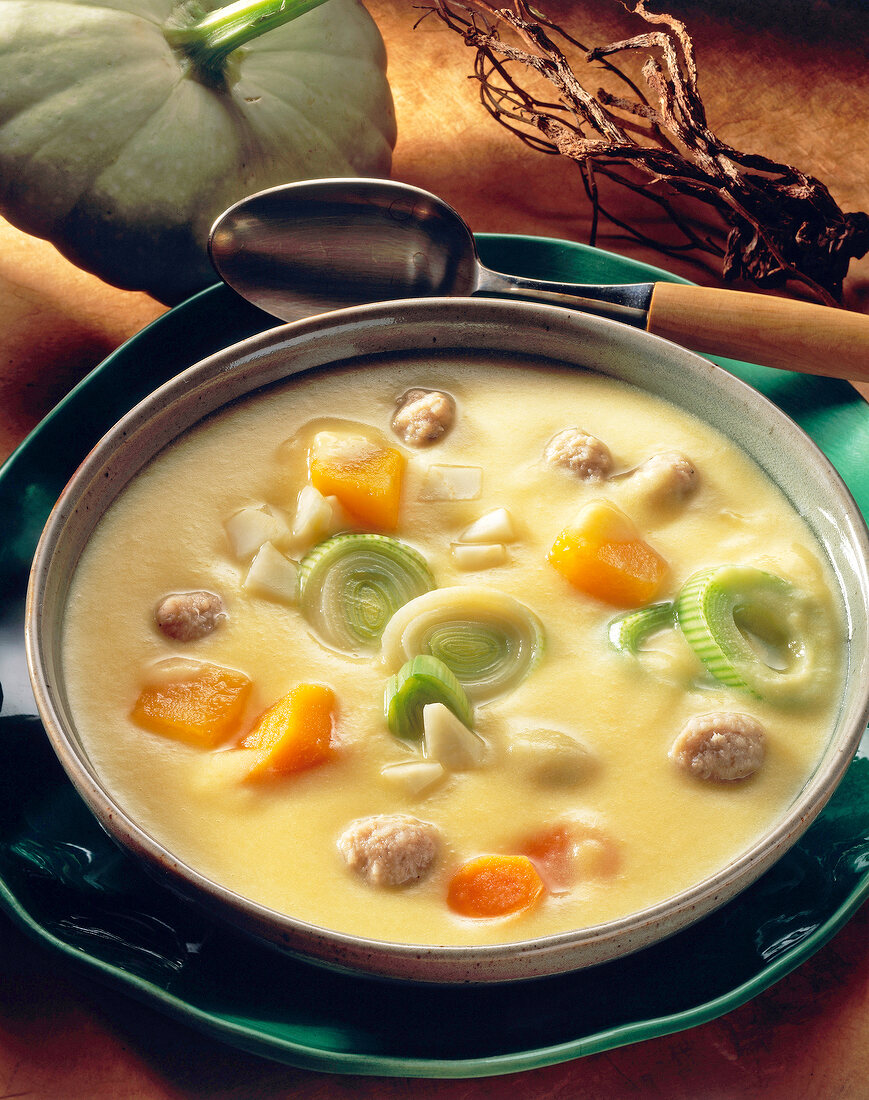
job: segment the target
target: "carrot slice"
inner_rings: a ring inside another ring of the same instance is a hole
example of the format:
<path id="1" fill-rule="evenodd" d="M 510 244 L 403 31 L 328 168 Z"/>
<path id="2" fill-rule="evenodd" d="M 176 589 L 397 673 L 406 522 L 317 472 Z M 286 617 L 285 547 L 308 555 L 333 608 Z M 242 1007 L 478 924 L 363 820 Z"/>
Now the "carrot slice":
<path id="1" fill-rule="evenodd" d="M 405 460 L 401 452 L 362 435 L 321 432 L 314 437 L 308 452 L 308 465 L 311 484 L 324 496 L 334 496 L 352 517 L 363 524 L 379 530 L 393 531 L 398 523 L 400 499 Z"/>
<path id="2" fill-rule="evenodd" d="M 286 775 L 314 767 L 327 761 L 335 754 L 331 743 L 336 703 L 334 692 L 324 685 L 303 683 L 293 689 L 262 714 L 256 725 L 242 741 L 242 747 L 255 750 L 256 756 L 247 776 L 253 780 L 276 775 Z"/>
<path id="3" fill-rule="evenodd" d="M 230 734 L 239 722 L 252 687 L 250 679 L 241 672 L 211 664 L 180 660 L 163 662 L 154 669 L 153 680 L 142 689 L 131 713 L 132 720 L 146 729 L 204 748 L 213 748 Z"/>
<path id="4" fill-rule="evenodd" d="M 482 855 L 467 862 L 456 871 L 449 883 L 447 900 L 450 908 L 458 915 L 480 919 L 502 917 L 519 913 L 531 907 L 545 890 L 542 880 L 529 857 L 522 855 Z"/>
<path id="5" fill-rule="evenodd" d="M 667 563 L 639 534 L 630 519 L 609 501 L 591 501 L 582 509 L 576 520 L 558 535 L 549 553 L 549 561 L 570 584 L 589 595 L 616 606 L 633 607 L 648 603 L 658 592 L 668 572 Z"/>

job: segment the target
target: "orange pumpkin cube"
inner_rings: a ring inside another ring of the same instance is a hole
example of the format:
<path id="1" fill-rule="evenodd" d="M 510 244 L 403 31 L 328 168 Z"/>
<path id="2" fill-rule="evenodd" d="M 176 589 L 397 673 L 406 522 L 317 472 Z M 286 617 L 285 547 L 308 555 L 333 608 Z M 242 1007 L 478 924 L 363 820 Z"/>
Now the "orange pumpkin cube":
<path id="1" fill-rule="evenodd" d="M 639 534 L 630 519 L 613 504 L 600 500 L 591 502 L 582 509 L 575 521 L 558 535 L 548 555 L 550 563 L 574 587 L 604 602 L 621 607 L 636 607 L 647 603 L 656 596 L 668 572 L 668 564 Z"/>
<path id="2" fill-rule="evenodd" d="M 253 730 L 242 740 L 242 748 L 255 750 L 255 759 L 248 773 L 248 779 L 258 779 L 295 773 L 324 763 L 335 754 L 331 743 L 336 705 L 335 695 L 331 688 L 318 684 L 299 684 L 262 714 Z"/>
<path id="3" fill-rule="evenodd" d="M 250 679 L 241 672 L 211 664 L 185 660 L 170 660 L 156 665 L 150 681 L 142 690 L 131 713 L 132 720 L 146 729 L 209 750 L 228 737 L 239 724 L 252 687 Z"/>
<path id="4" fill-rule="evenodd" d="M 352 517 L 365 526 L 390 531 L 397 527 L 405 459 L 402 453 L 362 434 L 348 434 L 323 431 L 315 435 L 308 452 L 308 467 L 311 484 L 324 496 L 334 496 Z"/>

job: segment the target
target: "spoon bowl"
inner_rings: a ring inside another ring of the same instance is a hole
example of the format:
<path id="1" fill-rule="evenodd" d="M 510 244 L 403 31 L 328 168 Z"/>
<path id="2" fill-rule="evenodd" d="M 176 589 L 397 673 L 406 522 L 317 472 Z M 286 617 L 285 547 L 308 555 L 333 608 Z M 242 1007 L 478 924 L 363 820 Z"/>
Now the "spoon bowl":
<path id="1" fill-rule="evenodd" d="M 209 243 L 211 258 L 223 280 L 243 296 L 282 320 L 293 320 L 346 306 L 384 300 L 473 294 L 477 288 L 479 267 L 473 235 L 457 213 L 435 196 L 412 187 L 376 180 L 346 180 L 336 179 L 277 188 L 256 194 L 229 209 L 213 227 Z"/>

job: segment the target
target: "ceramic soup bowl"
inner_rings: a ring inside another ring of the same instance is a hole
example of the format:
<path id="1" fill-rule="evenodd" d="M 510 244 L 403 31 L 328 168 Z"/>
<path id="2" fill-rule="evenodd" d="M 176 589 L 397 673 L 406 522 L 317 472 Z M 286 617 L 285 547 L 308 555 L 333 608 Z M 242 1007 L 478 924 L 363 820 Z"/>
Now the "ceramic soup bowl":
<path id="1" fill-rule="evenodd" d="M 792 845 L 821 810 L 847 768 L 866 726 L 869 697 L 867 534 L 862 517 L 834 469 L 806 435 L 768 400 L 721 368 L 673 344 L 616 323 L 549 306 L 497 300 L 438 299 L 380 304 L 344 310 L 271 330 L 222 351 L 173 378 L 138 405 L 103 438 L 70 480 L 46 525 L 34 560 L 27 609 L 27 654 L 38 707 L 51 742 L 71 780 L 106 830 L 173 890 L 260 939 L 326 966 L 377 976 L 440 983 L 508 981 L 558 973 L 594 965 L 637 950 L 676 932 L 727 901 L 762 874 Z M 125 487 L 166 448 L 199 422 L 241 398 L 307 372 L 434 352 L 442 354 L 522 357 L 608 377 L 660 397 L 717 429 L 760 467 L 806 522 L 830 568 L 847 635 L 842 693 L 816 767 L 780 815 L 733 860 L 672 896 L 616 919 L 525 940 L 514 928 L 509 942 L 441 944 L 399 942 L 330 929 L 250 899 L 185 862 L 146 829 L 102 775 L 80 736 L 67 690 L 60 650 L 71 578 L 100 519 Z"/>

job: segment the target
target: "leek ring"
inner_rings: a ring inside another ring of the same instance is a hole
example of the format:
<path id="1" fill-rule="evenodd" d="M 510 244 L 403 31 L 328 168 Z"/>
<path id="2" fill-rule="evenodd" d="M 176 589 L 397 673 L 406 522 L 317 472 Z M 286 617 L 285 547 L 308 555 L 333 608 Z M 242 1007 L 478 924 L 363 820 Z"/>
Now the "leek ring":
<path id="1" fill-rule="evenodd" d="M 422 654 L 433 655 L 448 667 L 474 702 L 484 702 L 509 691 L 525 678 L 539 660 L 544 648 L 544 629 L 538 617 L 524 604 L 499 590 L 480 586 L 453 586 L 428 592 L 407 603 L 396 612 L 383 633 L 381 644 L 382 661 L 387 668 L 398 668 L 403 662 Z"/>
<path id="2" fill-rule="evenodd" d="M 334 536 L 312 549 L 301 561 L 299 575 L 301 612 L 325 644 L 351 654 L 377 650 L 384 629 L 396 611 L 404 604 L 434 587 L 434 579 L 425 560 L 415 549 L 389 536 L 371 533 L 347 533 Z"/>

